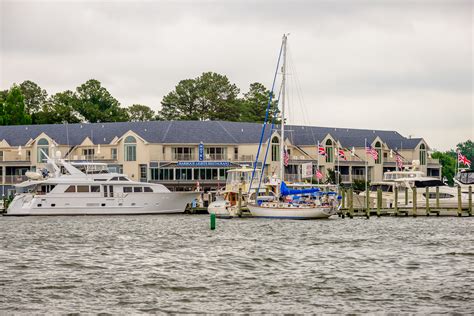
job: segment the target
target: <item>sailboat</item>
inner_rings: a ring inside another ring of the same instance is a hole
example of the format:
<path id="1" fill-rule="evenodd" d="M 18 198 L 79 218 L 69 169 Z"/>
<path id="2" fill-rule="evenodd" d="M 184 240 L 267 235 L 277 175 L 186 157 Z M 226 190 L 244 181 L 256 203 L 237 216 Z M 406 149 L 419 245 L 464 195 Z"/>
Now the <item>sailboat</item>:
<path id="1" fill-rule="evenodd" d="M 284 181 L 284 166 L 285 148 L 284 144 L 285 134 L 285 97 L 287 36 L 285 33 L 282 40 L 282 50 L 283 58 L 281 92 L 281 114 L 280 137 L 280 174 L 279 178 L 273 178 L 270 182 L 266 184 L 268 190 L 275 194 L 262 200 L 258 196 L 255 201 L 248 204 L 248 208 L 253 217 L 258 217 L 275 218 L 298 219 L 307 219 L 328 218 L 337 212 L 340 197 L 334 192 L 322 192 L 319 188 L 299 189 L 290 189 Z M 266 121 L 262 128 L 262 135 L 265 128 Z"/>

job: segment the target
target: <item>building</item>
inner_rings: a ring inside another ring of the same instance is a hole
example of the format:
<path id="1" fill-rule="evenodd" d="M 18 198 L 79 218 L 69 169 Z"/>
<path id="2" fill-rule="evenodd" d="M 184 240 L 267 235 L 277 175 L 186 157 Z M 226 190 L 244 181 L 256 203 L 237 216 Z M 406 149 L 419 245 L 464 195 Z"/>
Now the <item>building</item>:
<path id="1" fill-rule="evenodd" d="M 214 189 L 225 184 L 226 170 L 241 165 L 253 165 L 261 136 L 262 124 L 251 123 L 209 121 L 154 121 L 144 122 L 93 123 L 15 126 L 0 126 L 0 193 L 5 197 L 15 184 L 26 180 L 25 171 L 44 168 L 45 155 L 60 153 L 62 157 L 75 161 L 91 161 L 104 162 L 117 171 L 125 173 L 134 180 L 162 183 L 173 190 L 189 190 L 195 188 L 198 182 L 205 190 Z M 430 158 L 428 144 L 421 138 L 407 138 L 394 131 L 319 127 L 288 125 L 285 141 L 289 155 L 289 164 L 286 171 L 287 181 L 301 180 L 301 164 L 311 162 L 315 167 L 318 163 L 324 175 L 330 169 L 339 169 L 343 183 L 365 179 L 365 165 L 368 160 L 368 179 L 381 180 L 384 172 L 396 169 L 395 151 L 402 156 L 406 165 L 417 159 L 426 175 L 439 177 L 441 167 L 438 160 Z M 258 164 L 260 168 L 268 146 L 268 157 L 265 171 L 266 175 L 279 172 L 279 132 L 268 127 L 263 136 L 264 143 L 261 149 Z M 378 161 L 366 156 L 365 147 L 366 142 L 379 152 Z M 344 150 L 348 161 L 338 159 L 336 154 L 339 147 Z M 324 156 L 318 155 L 317 143 L 324 147 L 328 155 Z"/>

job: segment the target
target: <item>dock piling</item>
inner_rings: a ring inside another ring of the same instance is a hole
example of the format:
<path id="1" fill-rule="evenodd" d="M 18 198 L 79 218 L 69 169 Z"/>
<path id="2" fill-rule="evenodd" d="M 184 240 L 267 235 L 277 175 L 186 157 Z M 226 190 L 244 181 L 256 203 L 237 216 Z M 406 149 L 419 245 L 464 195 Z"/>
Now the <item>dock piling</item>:
<path id="1" fill-rule="evenodd" d="M 395 211 L 394 215 L 396 216 L 400 215 L 397 213 L 399 212 L 398 207 L 398 187 L 395 186 L 394 189 L 394 207 Z"/>
<path id="2" fill-rule="evenodd" d="M 354 212 L 353 205 L 353 190 L 352 186 L 349 190 L 349 216 L 352 220 Z"/>
<path id="3" fill-rule="evenodd" d="M 462 209 L 461 188 L 460 186 L 457 187 L 458 191 L 457 189 L 458 193 L 457 191 L 458 199 L 458 216 L 461 217 L 462 215 Z"/>
<path id="4" fill-rule="evenodd" d="M 408 206 L 408 187 L 405 187 L 405 206 Z"/>
<path id="5" fill-rule="evenodd" d="M 425 202 L 426 212 L 426 216 L 429 216 L 430 214 L 430 201 L 429 203 L 430 198 L 430 194 L 429 187 L 426 187 L 425 194 L 425 200 L 426 204 Z"/>
<path id="6" fill-rule="evenodd" d="M 377 213 L 376 211 L 377 217 L 380 217 L 381 208 L 382 204 L 382 191 L 380 187 L 377 190 Z"/>
<path id="7" fill-rule="evenodd" d="M 216 216 L 213 212 L 211 215 L 210 213 L 210 228 L 211 230 L 215 230 L 216 226 Z"/>
<path id="8" fill-rule="evenodd" d="M 416 187 L 413 187 L 413 195 L 412 199 L 413 209 L 413 217 L 416 217 L 417 215 L 417 191 Z"/>
<path id="9" fill-rule="evenodd" d="M 366 194 L 366 218 L 369 219 L 370 217 L 370 201 L 369 188 L 367 185 Z"/>
<path id="10" fill-rule="evenodd" d="M 436 208 L 439 209 L 440 207 L 439 192 L 439 188 L 437 185 L 436 190 Z"/>
<path id="11" fill-rule="evenodd" d="M 468 193 L 468 215 L 471 216 L 472 216 L 473 209 L 472 204 L 472 186 L 469 186 Z"/>

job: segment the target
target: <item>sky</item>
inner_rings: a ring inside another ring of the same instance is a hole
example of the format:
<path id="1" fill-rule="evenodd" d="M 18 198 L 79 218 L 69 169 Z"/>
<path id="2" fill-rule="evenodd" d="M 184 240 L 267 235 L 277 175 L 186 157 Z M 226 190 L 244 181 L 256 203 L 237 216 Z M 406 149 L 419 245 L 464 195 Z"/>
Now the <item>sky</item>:
<path id="1" fill-rule="evenodd" d="M 158 111 L 162 97 L 172 90 L 180 80 L 198 77 L 202 72 L 212 71 L 225 75 L 245 93 L 252 82 L 260 82 L 269 88 L 272 82 L 282 35 L 288 32 L 288 118 L 290 123 L 320 126 L 396 130 L 405 136 L 423 137 L 433 149 L 446 150 L 467 139 L 474 140 L 473 31 L 474 0 L 389 0 L 261 1 L 257 0 L 185 1 L 48 1 L 0 0 L 0 89 L 7 89 L 15 83 L 32 80 L 52 94 L 77 87 L 89 79 L 98 79 L 122 105 L 145 104 Z"/>

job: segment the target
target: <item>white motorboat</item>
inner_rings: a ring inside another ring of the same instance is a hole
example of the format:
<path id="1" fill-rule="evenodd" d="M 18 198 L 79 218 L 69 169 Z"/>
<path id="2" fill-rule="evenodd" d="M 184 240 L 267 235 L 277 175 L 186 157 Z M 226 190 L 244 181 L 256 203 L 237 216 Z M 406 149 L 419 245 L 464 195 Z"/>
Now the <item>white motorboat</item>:
<path id="1" fill-rule="evenodd" d="M 467 194 L 469 192 L 469 188 L 470 186 L 473 193 L 474 191 L 474 170 L 462 169 L 457 174 L 454 178 L 453 180 L 454 180 L 455 185 L 461 187 L 462 192 Z"/>
<path id="2" fill-rule="evenodd" d="M 176 213 L 183 213 L 187 204 L 196 199 L 199 193 L 195 192 L 172 192 L 160 184 L 156 184 L 132 181 L 125 175 L 116 173 L 109 173 L 102 167 L 99 171 L 87 174 L 79 170 L 70 163 L 60 159 L 48 159 L 48 172 L 30 174 L 30 180 L 21 183 L 16 186 L 17 192 L 4 215 L 18 216 L 23 215 L 120 215 L 143 214 Z"/>
<path id="3" fill-rule="evenodd" d="M 283 64 L 282 69 L 281 98 L 281 106 L 280 154 L 280 179 L 271 179 L 274 183 L 266 184 L 273 188 L 274 195 L 265 198 L 257 197 L 256 200 L 249 203 L 248 208 L 253 217 L 275 218 L 296 219 L 308 219 L 327 218 L 335 214 L 337 210 L 338 199 L 335 194 L 323 193 L 317 188 L 303 189 L 301 190 L 289 189 L 283 180 L 284 176 L 285 146 L 284 147 L 285 133 L 285 97 L 287 36 L 285 33 L 282 42 Z M 266 126 L 266 121 L 263 126 L 263 131 Z M 271 98 L 269 104 L 271 104 Z"/>

